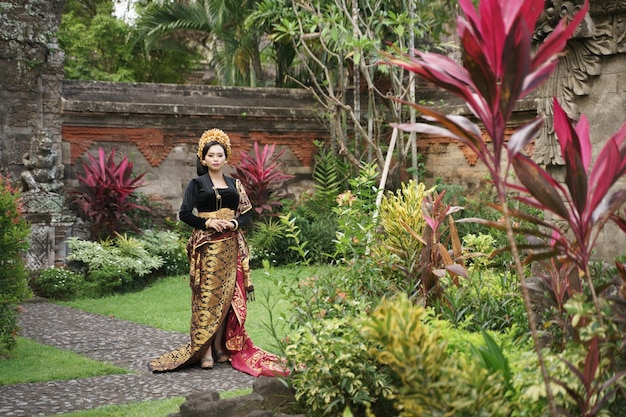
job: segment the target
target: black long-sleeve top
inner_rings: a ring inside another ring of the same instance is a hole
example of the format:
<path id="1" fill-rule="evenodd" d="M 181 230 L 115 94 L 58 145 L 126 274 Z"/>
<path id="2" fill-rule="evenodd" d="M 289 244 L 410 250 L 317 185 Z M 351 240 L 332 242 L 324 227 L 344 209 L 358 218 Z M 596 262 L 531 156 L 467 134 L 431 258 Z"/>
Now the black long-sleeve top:
<path id="1" fill-rule="evenodd" d="M 203 230 L 207 230 L 206 223 L 206 219 L 197 216 L 193 214 L 194 207 L 200 212 L 210 212 L 215 211 L 220 207 L 217 201 L 210 175 L 206 174 L 192 179 L 189 183 L 185 191 L 179 213 L 180 220 L 192 227 Z M 237 212 L 240 198 L 237 189 L 235 179 L 227 176 L 223 176 L 229 188 L 218 188 L 217 190 L 221 198 L 221 208 L 229 208 Z M 252 211 L 249 210 L 241 214 L 236 219 L 240 228 L 244 227 L 252 220 Z"/>

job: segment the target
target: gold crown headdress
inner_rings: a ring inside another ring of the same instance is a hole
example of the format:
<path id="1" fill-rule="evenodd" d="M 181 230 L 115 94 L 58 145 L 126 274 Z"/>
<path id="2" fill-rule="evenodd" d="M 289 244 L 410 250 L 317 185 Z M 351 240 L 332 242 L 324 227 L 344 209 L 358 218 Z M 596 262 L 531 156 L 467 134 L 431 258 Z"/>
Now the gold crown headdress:
<path id="1" fill-rule="evenodd" d="M 197 151 L 198 158 L 202 160 L 202 155 L 203 149 L 208 143 L 215 142 L 219 143 L 225 150 L 227 161 L 231 155 L 231 145 L 229 137 L 226 133 L 219 129 L 212 129 L 204 132 L 200 138 L 198 145 L 198 153 Z"/>

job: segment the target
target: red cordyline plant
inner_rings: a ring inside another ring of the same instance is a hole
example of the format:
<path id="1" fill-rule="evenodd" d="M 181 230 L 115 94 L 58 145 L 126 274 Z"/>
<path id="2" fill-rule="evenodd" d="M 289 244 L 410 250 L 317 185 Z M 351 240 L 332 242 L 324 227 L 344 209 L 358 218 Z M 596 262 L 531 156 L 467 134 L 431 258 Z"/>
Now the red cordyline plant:
<path id="1" fill-rule="evenodd" d="M 543 221 L 544 230 L 540 233 L 551 238 L 549 249 L 541 251 L 541 247 L 534 247 L 537 251 L 529 256 L 529 260 L 546 257 L 563 256 L 570 260 L 587 279 L 596 303 L 594 290 L 589 269 L 591 255 L 603 226 L 610 220 L 614 221 L 622 230 L 626 232 L 626 220 L 618 214 L 618 210 L 626 201 L 626 190 L 622 189 L 611 191 L 618 179 L 626 173 L 626 123 L 606 142 L 591 168 L 592 147 L 589 135 L 589 125 L 585 115 L 581 115 L 579 123 L 575 124 L 568 117 L 556 99 L 554 99 L 554 127 L 565 163 L 565 186 L 562 185 L 528 157 L 519 151 L 533 138 L 527 135 L 519 135 L 511 140 L 509 147 L 509 157 L 522 187 L 510 183 L 510 186 L 524 192 L 518 199 L 532 206 L 551 213 L 556 217 L 566 222 L 571 238 L 561 231 L 556 225 Z"/>
<path id="2" fill-rule="evenodd" d="M 528 259 L 543 259 L 557 255 L 566 259 L 589 280 L 590 287 L 593 292 L 588 263 L 600 229 L 610 218 L 626 231 L 626 221 L 615 213 L 626 200 L 626 190 L 609 191 L 626 169 L 625 127 L 621 128 L 607 143 L 590 171 L 591 151 L 588 122 L 583 116 L 576 126 L 569 120 L 556 100 L 554 124 L 566 165 L 565 187 L 520 151 L 538 134 L 544 120 L 537 118 L 519 129 L 505 142 L 505 129 L 517 102 L 528 95 L 551 75 L 568 40 L 588 11 L 587 0 L 569 22 L 562 20 L 533 54 L 532 36 L 537 20 L 544 9 L 544 0 L 482 0 L 477 10 L 470 0 L 458 0 L 465 17 L 458 17 L 458 33 L 462 48 L 462 65 L 439 54 L 415 51 L 414 55 L 388 56 L 388 62 L 406 69 L 462 98 L 476 118 L 481 121 L 490 140 L 488 144 L 477 124 L 463 116 L 443 114 L 416 103 L 404 103 L 417 109 L 428 123 L 400 124 L 394 125 L 404 131 L 441 135 L 457 139 L 474 151 L 489 171 L 500 201 L 499 208 L 503 214 L 504 222 L 497 226 L 505 228 L 521 285 L 531 330 L 542 370 L 552 414 L 556 416 L 557 411 L 537 335 L 537 331 L 518 247 L 515 240 L 512 215 L 547 227 L 545 231 L 531 232 L 547 239 L 539 244 L 530 244 L 525 247 L 534 250 Z M 507 207 L 507 191 L 512 188 L 524 194 L 519 199 L 539 209 L 550 212 L 568 223 L 571 238 L 551 223 L 527 217 Z M 521 185 L 508 184 L 507 179 L 512 166 Z M 600 313 L 596 297 L 593 293 L 599 317 Z"/>
<path id="3" fill-rule="evenodd" d="M 274 153 L 275 148 L 275 144 L 265 145 L 261 151 L 257 142 L 255 142 L 253 156 L 240 150 L 240 161 L 233 176 L 241 181 L 254 209 L 259 216 L 274 214 L 282 205 L 281 198 L 285 197 L 285 192 L 284 188 L 285 182 L 294 177 L 284 173 L 279 159 L 285 151 Z"/>
<path id="4" fill-rule="evenodd" d="M 404 225 L 415 239 L 419 240 L 422 244 L 422 249 L 417 262 L 417 267 L 419 279 L 416 288 L 421 294 L 427 305 L 432 305 L 435 300 L 441 300 L 443 294 L 440 281 L 446 274 L 450 275 L 455 285 L 459 283 L 458 277 L 468 277 L 464 264 L 458 262 L 461 257 L 461 243 L 451 214 L 461 211 L 463 207 L 448 205 L 443 201 L 445 191 L 425 196 L 421 206 L 426 226 L 421 237 L 417 235 L 408 225 Z M 447 221 L 449 240 L 452 247 L 451 251 L 441 242 Z"/>
<path id="5" fill-rule="evenodd" d="M 146 207 L 134 203 L 131 198 L 136 189 L 140 187 L 145 173 L 132 178 L 133 163 L 129 161 L 127 157 L 123 157 L 118 165 L 115 161 L 115 148 L 107 158 L 103 149 L 99 147 L 97 160 L 93 155 L 88 154 L 89 164 L 83 163 L 84 176 L 78 176 L 79 186 L 72 192 L 79 211 L 84 217 L 90 221 L 92 229 L 92 237 L 96 239 L 110 237 L 125 230 L 139 231 L 127 213 L 134 209 L 149 211 Z"/>

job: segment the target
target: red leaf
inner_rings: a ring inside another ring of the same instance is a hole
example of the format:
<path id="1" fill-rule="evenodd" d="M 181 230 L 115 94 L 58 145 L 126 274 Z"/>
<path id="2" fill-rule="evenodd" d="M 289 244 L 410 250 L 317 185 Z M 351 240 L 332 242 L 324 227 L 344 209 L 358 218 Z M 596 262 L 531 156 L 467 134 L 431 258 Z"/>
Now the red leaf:
<path id="1" fill-rule="evenodd" d="M 500 87 L 501 91 L 499 107 L 501 112 L 506 120 L 510 119 L 514 108 L 518 101 L 523 89 L 525 75 L 529 72 L 530 64 L 531 37 L 528 29 L 522 20 L 518 20 L 513 23 L 512 30 L 506 36 L 506 42 L 503 46 L 502 55 L 502 59 L 504 63 L 504 70 L 500 77 Z"/>
<path id="2" fill-rule="evenodd" d="M 593 211 L 605 197 L 609 189 L 613 185 L 617 178 L 618 171 L 621 163 L 620 158 L 620 150 L 615 140 L 609 139 L 597 157 L 590 176 L 590 189 L 591 197 L 589 203 L 589 212 Z"/>
<path id="3" fill-rule="evenodd" d="M 425 117 L 436 121 L 443 125 L 450 134 L 450 137 L 459 140 L 469 146 L 478 156 L 483 162 L 487 162 L 486 157 L 487 149 L 478 126 L 465 117 L 456 115 L 445 115 L 427 107 L 414 103 L 407 103 L 422 113 Z M 414 128 L 409 124 L 391 124 L 391 126 L 397 127 L 402 130 L 419 132 L 419 130 L 411 130 L 419 128 L 419 126 Z M 433 133 L 438 130 L 432 129 Z"/>
<path id="4" fill-rule="evenodd" d="M 388 63 L 394 65 L 402 67 L 409 71 L 413 72 L 463 99 L 471 110 L 482 120 L 486 120 L 490 114 L 484 100 L 480 95 L 476 94 L 476 89 L 468 71 L 456 62 L 449 58 L 435 53 L 423 53 L 416 50 L 416 57 L 411 57 L 405 54 L 403 59 L 397 59 L 388 54 Z"/>
<path id="5" fill-rule="evenodd" d="M 555 97 L 553 101 L 554 109 L 554 128 L 560 144 L 562 155 L 566 163 L 565 168 L 566 172 L 565 179 L 573 203 L 578 213 L 582 216 L 586 208 L 588 188 L 587 169 L 590 157 L 591 145 L 589 138 L 588 124 L 586 122 L 586 118 L 581 118 L 581 124 L 579 129 L 575 129 L 572 124 L 572 120 L 568 117 Z M 584 164 L 587 159 L 587 165 Z"/>
<path id="6" fill-rule="evenodd" d="M 569 219 L 569 213 L 562 200 L 562 196 L 564 195 L 564 191 L 560 185 L 548 174 L 540 167 L 529 158 L 521 154 L 517 154 L 512 160 L 513 167 L 520 181 L 534 198 L 542 204 L 544 209 L 551 211 L 564 219 Z"/>
<path id="7" fill-rule="evenodd" d="M 460 276 L 464 278 L 468 278 L 468 276 L 467 269 L 463 266 L 457 263 L 445 266 L 446 267 L 444 268 L 455 275 Z"/>
<path id="8" fill-rule="evenodd" d="M 610 220 L 612 220 L 620 229 L 621 230 L 626 233 L 626 219 L 623 217 L 614 214 L 610 216 Z"/>
<path id="9" fill-rule="evenodd" d="M 519 152 L 533 139 L 537 136 L 543 126 L 544 120 L 540 118 L 536 118 L 533 120 L 514 132 L 509 139 L 508 144 L 509 158 L 511 158 Z"/>

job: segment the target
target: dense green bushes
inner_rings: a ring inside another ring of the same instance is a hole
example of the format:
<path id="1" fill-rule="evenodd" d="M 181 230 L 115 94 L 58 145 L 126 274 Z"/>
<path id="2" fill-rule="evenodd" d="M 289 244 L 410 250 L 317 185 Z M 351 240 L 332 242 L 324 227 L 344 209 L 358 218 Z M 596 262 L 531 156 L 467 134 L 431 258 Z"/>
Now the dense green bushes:
<path id="1" fill-rule="evenodd" d="M 20 194 L 18 190 L 12 186 L 8 178 L 0 176 L 0 251 L 1 255 L 0 260 L 0 349 L 13 349 L 16 343 L 15 336 L 17 332 L 18 304 L 31 294 L 27 284 L 28 272 L 26 268 L 24 259 L 25 253 L 29 246 L 28 238 L 30 233 L 30 227 L 22 216 L 19 198 Z"/>
<path id="2" fill-rule="evenodd" d="M 392 391 L 391 382 L 394 376 L 387 366 L 378 364 L 373 353 L 373 344 L 371 340 L 363 336 L 360 331 L 363 321 L 362 316 L 343 316 L 345 317 L 305 322 L 290 336 L 291 342 L 285 351 L 289 361 L 307 370 L 302 372 L 295 372 L 290 379 L 290 384 L 296 389 L 296 397 L 307 411 L 308 417 L 321 416 L 340 416 L 347 407 L 356 415 L 364 416 L 367 409 L 381 416 L 392 416 L 396 415 L 390 395 Z"/>
<path id="3" fill-rule="evenodd" d="M 70 238 L 67 243 L 71 251 L 67 258 L 68 268 L 49 268 L 38 272 L 33 279 L 33 287 L 38 294 L 55 299 L 70 299 L 81 296 L 99 297 L 117 292 L 140 289 L 152 280 L 161 276 L 184 274 L 188 272 L 188 262 L 185 250 L 186 243 L 174 231 L 158 231 L 148 230 L 140 235 L 118 235 L 114 238 L 96 242 Z"/>

